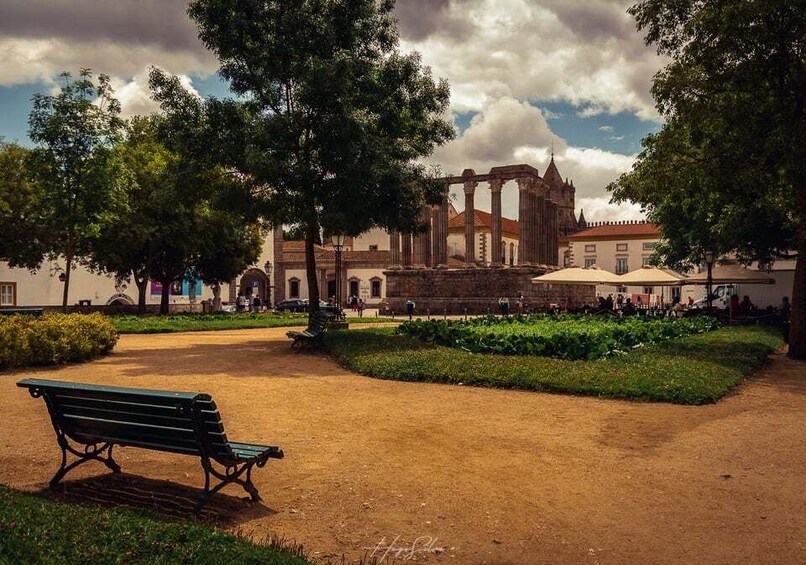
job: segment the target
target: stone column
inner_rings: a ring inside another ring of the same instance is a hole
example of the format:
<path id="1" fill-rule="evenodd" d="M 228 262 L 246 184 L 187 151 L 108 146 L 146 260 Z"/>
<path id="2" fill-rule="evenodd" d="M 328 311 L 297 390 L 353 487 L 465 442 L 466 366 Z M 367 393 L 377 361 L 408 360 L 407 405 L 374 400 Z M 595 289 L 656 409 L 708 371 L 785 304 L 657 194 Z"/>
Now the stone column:
<path id="1" fill-rule="evenodd" d="M 548 231 L 546 225 L 546 199 L 542 196 L 537 196 L 537 215 L 534 217 L 537 222 L 536 228 L 537 232 L 537 262 L 541 264 L 546 264 L 546 239 L 548 235 Z"/>
<path id="2" fill-rule="evenodd" d="M 550 213 L 551 235 L 550 242 L 551 240 L 551 245 L 548 256 L 548 263 L 552 265 L 556 265 L 560 262 L 558 261 L 559 249 L 558 251 L 559 243 L 559 209 L 556 204 L 552 204 Z"/>
<path id="3" fill-rule="evenodd" d="M 517 265 L 526 265 L 529 261 L 528 242 L 530 238 L 529 227 L 530 227 L 529 214 L 529 183 L 527 178 L 517 179 L 519 194 L 519 214 L 518 218 L 519 224 L 519 235 Z"/>
<path id="4" fill-rule="evenodd" d="M 390 231 L 389 235 L 390 239 L 390 258 L 391 268 L 400 268 L 400 236 L 399 232 L 395 231 Z"/>
<path id="5" fill-rule="evenodd" d="M 446 200 L 439 208 L 439 218 L 440 234 L 438 242 L 440 247 L 439 254 L 439 258 L 436 264 L 447 267 L 448 263 L 448 244 L 447 240 L 448 236 L 449 208 L 448 202 Z"/>
<path id="6" fill-rule="evenodd" d="M 529 253 L 528 261 L 532 264 L 537 264 L 539 261 L 539 241 L 540 233 L 537 220 L 538 210 L 538 198 L 534 181 L 530 182 L 529 199 L 529 220 L 530 224 L 529 229 L 530 236 L 528 249 Z"/>
<path id="7" fill-rule="evenodd" d="M 431 214 L 429 208 L 425 208 L 422 215 L 422 220 L 426 226 L 426 231 L 421 234 L 421 249 L 420 253 L 423 260 L 423 267 L 427 268 L 432 266 L 431 259 L 432 234 L 433 235 L 431 224 Z"/>
<path id="8" fill-rule="evenodd" d="M 411 268 L 412 264 L 412 238 L 411 234 L 401 233 L 402 241 L 402 264 L 404 268 Z"/>
<path id="9" fill-rule="evenodd" d="M 412 267 L 417 268 L 425 268 L 425 256 L 423 252 L 423 247 L 424 233 L 418 232 L 412 235 Z"/>
<path id="10" fill-rule="evenodd" d="M 503 261 L 501 248 L 502 234 L 502 192 L 503 180 L 493 180 L 489 182 L 491 193 L 492 236 L 491 265 L 497 267 L 503 265 Z"/>
<path id="11" fill-rule="evenodd" d="M 429 210 L 429 214 L 432 228 L 431 235 L 431 260 L 429 266 L 433 268 L 438 266 L 440 263 L 440 250 L 441 228 L 439 218 L 439 206 L 432 206 Z"/>
<path id="12" fill-rule="evenodd" d="M 475 265 L 477 262 L 477 254 L 475 246 L 475 216 L 474 195 L 478 182 L 469 181 L 464 183 L 465 201 L 465 263 L 469 265 Z"/>

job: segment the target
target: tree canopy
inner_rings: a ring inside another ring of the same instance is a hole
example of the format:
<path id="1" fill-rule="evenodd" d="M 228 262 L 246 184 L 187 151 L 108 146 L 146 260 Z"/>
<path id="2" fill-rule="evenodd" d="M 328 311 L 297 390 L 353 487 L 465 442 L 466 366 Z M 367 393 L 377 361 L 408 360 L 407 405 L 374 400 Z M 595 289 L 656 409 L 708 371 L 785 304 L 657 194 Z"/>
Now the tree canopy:
<path id="1" fill-rule="evenodd" d="M 677 266 L 701 262 L 706 249 L 721 254 L 736 253 L 741 260 L 767 262 L 797 253 L 797 263 L 793 293 L 790 356 L 806 358 L 806 138 L 806 4 L 798 0 L 677 0 L 644 0 L 629 9 L 649 42 L 672 61 L 654 77 L 653 94 L 665 122 L 659 132 L 647 137 L 634 169 L 609 187 L 617 201 L 630 200 L 644 205 L 650 220 L 660 223 L 663 245 L 658 249 L 668 263 Z"/>
<path id="2" fill-rule="evenodd" d="M 36 145 L 27 161 L 28 173 L 37 190 L 38 225 L 41 237 L 36 242 L 35 253 L 26 245 L 24 257 L 11 257 L 13 263 L 23 263 L 30 268 L 38 268 L 45 256 L 52 258 L 63 257 L 65 261 L 63 303 L 66 309 L 72 269 L 77 261 L 83 262 L 90 252 L 93 239 L 97 234 L 99 217 L 108 203 L 109 180 L 107 162 L 112 148 L 118 139 L 123 123 L 119 116 L 120 109 L 107 76 L 99 75 L 96 83 L 90 70 L 82 69 L 76 79 L 66 72 L 61 75 L 63 81 L 59 92 L 55 94 L 35 94 L 29 120 L 29 136 Z"/>
<path id="3" fill-rule="evenodd" d="M 178 80 L 154 70 L 151 83 L 185 150 L 214 159 L 219 165 L 241 171 L 253 186 L 252 197 L 264 219 L 273 226 L 296 225 L 304 227 L 309 295 L 312 310 L 318 305 L 319 295 L 313 244 L 321 230 L 355 236 L 374 226 L 411 232 L 418 229 L 422 208 L 445 199 L 445 187 L 429 180 L 436 175 L 418 161 L 454 135 L 453 126 L 444 119 L 450 97 L 447 83 L 435 80 L 416 54 L 400 54 L 392 0 L 299 0 L 292 9 L 280 0 L 193 0 L 188 8 L 204 44 L 220 58 L 222 76 L 229 81 L 236 99 L 200 101 L 182 89 Z"/>

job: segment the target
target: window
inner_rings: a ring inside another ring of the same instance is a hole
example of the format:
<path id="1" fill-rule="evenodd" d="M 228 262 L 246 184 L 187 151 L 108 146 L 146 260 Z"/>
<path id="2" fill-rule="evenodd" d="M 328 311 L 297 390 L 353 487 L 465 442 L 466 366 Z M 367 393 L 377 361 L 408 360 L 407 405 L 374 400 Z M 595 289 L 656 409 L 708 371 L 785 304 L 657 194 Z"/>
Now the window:
<path id="1" fill-rule="evenodd" d="M 571 266 L 571 258 L 570 253 L 566 252 L 564 255 L 563 262 L 563 266 L 567 268 Z"/>
<path id="2" fill-rule="evenodd" d="M 616 274 L 620 275 L 624 274 L 628 272 L 628 267 L 627 258 L 616 258 Z"/>
<path id="3" fill-rule="evenodd" d="M 594 257 L 585 257 L 584 262 L 585 268 L 589 268 L 595 266 L 596 264 L 596 258 Z"/>
<path id="4" fill-rule="evenodd" d="M 300 283 L 299 279 L 293 278 L 289 280 L 289 294 L 290 298 L 299 298 L 300 294 Z"/>
<path id="5" fill-rule="evenodd" d="M 653 290 L 654 290 L 652 286 L 645 286 L 643 289 L 643 293 L 646 294 L 654 294 Z"/>
<path id="6" fill-rule="evenodd" d="M 656 247 L 657 243 L 655 242 L 644 242 L 641 248 L 645 251 L 654 251 Z"/>
<path id="7" fill-rule="evenodd" d="M 171 287 L 170 294 L 176 296 L 183 296 L 183 280 L 178 280 L 180 281 L 175 281 L 171 283 Z"/>
<path id="8" fill-rule="evenodd" d="M 515 254 L 515 247 L 514 243 L 510 243 L 509 248 L 510 255 L 509 258 L 509 264 L 510 266 L 514 266 Z"/>
<path id="9" fill-rule="evenodd" d="M 596 252 L 596 245 L 594 244 L 586 244 L 584 248 L 585 252 L 588 253 L 592 253 Z"/>
<path id="10" fill-rule="evenodd" d="M 16 306 L 16 283 L 4 282 L 0 284 L 0 306 Z"/>
<path id="11" fill-rule="evenodd" d="M 350 297 L 359 297 L 360 295 L 359 286 L 360 288 L 360 281 L 357 279 L 352 279 L 349 281 Z"/>
<path id="12" fill-rule="evenodd" d="M 628 244 L 626 243 L 617 243 L 616 246 L 616 251 L 619 252 L 627 252 L 628 250 Z"/>
<path id="13" fill-rule="evenodd" d="M 371 280 L 371 298 L 381 298 L 381 291 L 382 283 L 381 279 L 375 278 Z"/>
<path id="14" fill-rule="evenodd" d="M 647 266 L 649 263 L 649 256 L 646 256 L 642 257 L 642 266 Z"/>
<path id="15" fill-rule="evenodd" d="M 626 286 L 621 286 L 617 287 L 617 293 L 624 294 L 625 294 L 629 291 L 628 290 Z"/>
<path id="16" fill-rule="evenodd" d="M 369 245 L 369 251 L 378 251 L 378 245 L 376 244 L 373 244 Z"/>

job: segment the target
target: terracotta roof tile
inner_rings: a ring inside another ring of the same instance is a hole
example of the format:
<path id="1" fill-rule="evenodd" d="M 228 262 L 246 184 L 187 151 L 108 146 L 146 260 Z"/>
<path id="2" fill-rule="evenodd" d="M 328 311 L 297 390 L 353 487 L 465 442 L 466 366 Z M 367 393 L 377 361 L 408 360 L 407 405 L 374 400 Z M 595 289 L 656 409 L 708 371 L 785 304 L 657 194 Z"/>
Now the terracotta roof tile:
<path id="1" fill-rule="evenodd" d="M 646 236 L 644 237 L 660 237 L 659 227 L 655 224 L 647 222 L 637 222 L 633 223 L 611 223 L 597 226 L 586 229 L 568 236 L 569 240 L 601 239 L 606 238 Z"/>
<path id="2" fill-rule="evenodd" d="M 492 228 L 492 214 L 476 209 L 474 212 L 474 226 L 477 228 L 481 227 Z M 517 236 L 519 233 L 519 222 L 502 216 L 502 232 Z M 449 228 L 464 228 L 465 224 L 465 212 L 463 211 L 449 221 Z"/>

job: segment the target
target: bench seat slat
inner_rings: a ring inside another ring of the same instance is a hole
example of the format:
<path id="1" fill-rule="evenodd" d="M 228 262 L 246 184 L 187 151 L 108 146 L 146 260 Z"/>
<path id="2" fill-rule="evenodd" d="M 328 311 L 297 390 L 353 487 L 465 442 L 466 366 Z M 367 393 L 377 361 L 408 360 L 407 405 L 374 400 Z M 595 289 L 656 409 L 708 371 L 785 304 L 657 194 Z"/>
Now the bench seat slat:
<path id="1" fill-rule="evenodd" d="M 107 406 L 100 408 L 79 405 L 71 403 L 59 405 L 60 412 L 100 419 L 121 420 L 134 423 L 173 427 L 180 427 L 192 429 L 192 419 L 177 412 L 173 412 L 171 416 L 138 413 L 131 410 L 120 410 Z M 224 433 L 222 422 L 206 420 L 203 423 L 206 430 L 211 432 Z"/>
<path id="2" fill-rule="evenodd" d="M 167 444 L 156 441 L 137 441 L 130 438 L 113 435 L 104 435 L 103 437 L 89 434 L 77 433 L 73 435 L 79 440 L 83 439 L 85 443 L 95 443 L 99 440 L 116 444 L 122 446 L 126 446 L 143 448 L 176 453 L 194 455 L 201 455 L 197 446 L 186 446 Z"/>
<path id="3" fill-rule="evenodd" d="M 150 403 L 136 402 L 129 402 L 114 400 L 85 397 L 81 397 L 74 395 L 49 394 L 50 398 L 59 404 L 68 404 L 72 406 L 80 406 L 89 408 L 108 409 L 124 412 L 133 412 L 158 416 L 175 417 L 181 415 L 180 407 L 184 405 L 190 405 L 183 402 L 178 402 L 168 405 L 162 405 Z"/>

